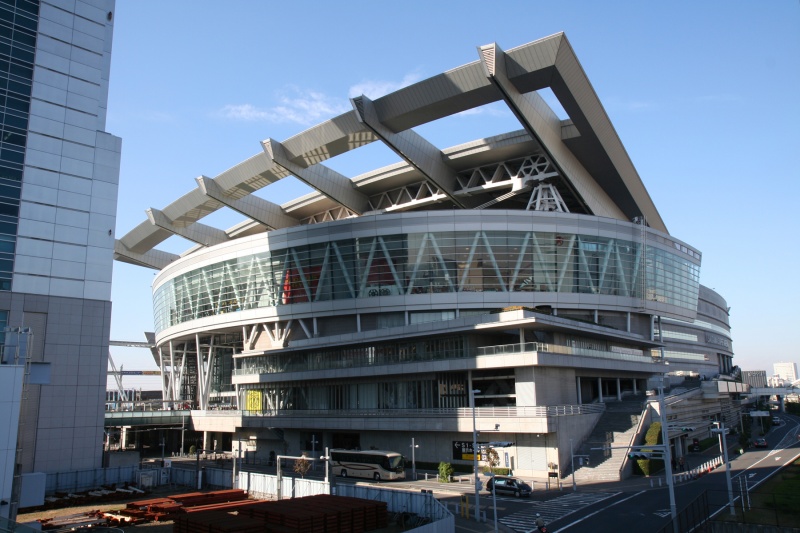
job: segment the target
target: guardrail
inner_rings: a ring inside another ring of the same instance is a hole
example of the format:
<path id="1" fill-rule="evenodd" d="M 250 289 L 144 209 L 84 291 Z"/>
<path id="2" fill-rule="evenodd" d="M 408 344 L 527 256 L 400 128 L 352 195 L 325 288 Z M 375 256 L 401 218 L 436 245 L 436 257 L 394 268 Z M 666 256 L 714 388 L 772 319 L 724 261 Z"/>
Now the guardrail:
<path id="1" fill-rule="evenodd" d="M 553 344 L 534 342 L 512 344 L 482 347 L 476 348 L 476 355 L 481 356 L 533 352 L 542 352 L 598 358 L 632 362 L 655 363 L 660 363 L 660 359 L 655 358 L 648 354 L 643 354 L 624 353 L 616 351 L 597 350 L 585 348 Z"/>
<path id="2" fill-rule="evenodd" d="M 262 417 L 266 416 L 277 417 L 329 417 L 362 418 L 383 417 L 388 418 L 411 417 L 417 418 L 422 417 L 472 417 L 472 408 L 464 408 L 405 409 L 315 410 L 283 410 L 266 412 L 256 411 L 241 411 L 243 417 Z M 476 417 L 493 418 L 536 418 L 583 415 L 601 413 L 605 411 L 605 404 L 594 404 L 542 406 L 518 407 L 479 407 L 475 408 Z M 219 416 L 226 413 L 220 412 L 207 411 L 203 413 L 213 416 Z"/>
<path id="3" fill-rule="evenodd" d="M 297 362 L 267 366 L 255 364 L 233 370 L 233 376 L 240 376 L 326 370 L 334 370 L 404 364 L 468 358 L 539 352 L 607 359 L 618 361 L 649 363 L 661 363 L 660 359 L 647 354 L 624 353 L 620 351 L 609 351 L 535 342 L 479 347 L 474 350 L 448 350 L 418 353 L 403 356 L 395 355 L 391 357 L 374 356 L 357 359 L 314 361 L 314 368 L 303 362 Z"/>

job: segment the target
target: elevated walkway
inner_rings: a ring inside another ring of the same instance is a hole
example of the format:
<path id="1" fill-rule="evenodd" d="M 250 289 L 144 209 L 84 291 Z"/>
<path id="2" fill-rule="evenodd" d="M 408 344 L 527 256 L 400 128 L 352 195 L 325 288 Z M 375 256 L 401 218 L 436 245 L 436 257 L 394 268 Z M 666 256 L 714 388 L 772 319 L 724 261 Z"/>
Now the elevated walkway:
<path id="1" fill-rule="evenodd" d="M 157 410 L 153 411 L 147 410 L 145 411 L 117 411 L 105 413 L 105 427 L 137 426 L 180 425 L 184 422 L 191 423 L 192 410 Z"/>

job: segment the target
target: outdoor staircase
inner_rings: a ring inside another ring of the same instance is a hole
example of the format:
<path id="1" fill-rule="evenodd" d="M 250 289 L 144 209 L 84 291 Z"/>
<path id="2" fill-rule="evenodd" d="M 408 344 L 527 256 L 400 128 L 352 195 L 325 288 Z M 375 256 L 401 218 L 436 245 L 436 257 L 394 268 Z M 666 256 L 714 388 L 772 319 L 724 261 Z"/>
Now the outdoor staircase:
<path id="1" fill-rule="evenodd" d="M 575 460 L 575 479 L 577 483 L 583 482 L 620 481 L 620 468 L 624 459 L 628 452 L 626 449 L 602 450 L 595 450 L 591 448 L 627 446 L 635 433 L 641 417 L 645 400 L 645 394 L 626 396 L 622 401 L 607 401 L 605 411 L 584 443 L 575 452 L 575 456 L 588 456 L 589 464 L 581 465 L 578 457 Z M 571 476 L 571 470 L 566 474 Z"/>

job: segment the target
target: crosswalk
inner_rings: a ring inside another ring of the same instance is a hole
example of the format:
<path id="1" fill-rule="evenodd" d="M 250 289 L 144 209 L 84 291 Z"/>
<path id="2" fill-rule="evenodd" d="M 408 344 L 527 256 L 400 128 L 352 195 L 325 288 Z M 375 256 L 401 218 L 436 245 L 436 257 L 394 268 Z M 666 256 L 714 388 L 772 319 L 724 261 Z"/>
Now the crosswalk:
<path id="1" fill-rule="evenodd" d="M 501 523 L 515 531 L 525 532 L 535 529 L 536 514 L 539 513 L 547 524 L 564 517 L 581 509 L 615 496 L 621 493 L 571 493 L 551 500 L 535 503 L 527 510 L 515 513 L 499 519 Z"/>

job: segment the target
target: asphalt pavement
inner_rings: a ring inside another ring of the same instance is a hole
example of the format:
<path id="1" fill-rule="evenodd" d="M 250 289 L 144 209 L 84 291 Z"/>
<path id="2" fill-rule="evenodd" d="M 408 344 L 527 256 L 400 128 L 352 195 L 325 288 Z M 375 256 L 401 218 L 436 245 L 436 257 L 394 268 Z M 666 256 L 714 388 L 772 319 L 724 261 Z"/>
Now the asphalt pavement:
<path id="1" fill-rule="evenodd" d="M 573 494 L 571 478 L 564 479 L 560 487 L 552 486 L 549 491 L 545 489 L 545 479 L 533 479 L 534 491 L 529 500 L 523 498 L 516 506 L 513 498 L 504 497 L 498 504 L 499 517 L 497 532 L 534 531 L 534 512 L 540 512 L 547 522 L 552 524 L 549 531 L 582 531 L 582 520 L 591 519 L 593 531 L 601 531 L 607 526 L 614 530 L 612 524 L 625 514 L 644 531 L 650 530 L 650 526 L 669 520 L 669 505 L 667 499 L 666 483 L 663 474 L 651 477 L 633 476 L 623 481 L 584 483 L 577 484 L 577 492 Z M 768 450 L 750 448 L 739 455 L 738 435 L 727 435 L 728 452 L 734 476 L 753 471 L 747 468 L 762 468 L 764 464 L 775 462 L 779 456 L 789 457 L 798 454 L 798 420 L 790 415 L 781 415 L 785 421 L 782 426 L 771 429 L 766 436 L 770 445 Z M 724 467 L 718 459 L 721 455 L 718 445 L 702 451 L 686 454 L 683 473 L 683 480 L 676 485 L 676 505 L 678 512 L 703 490 L 724 491 L 725 482 Z M 486 516 L 486 522 L 478 523 L 472 517 L 464 518 L 456 512 L 455 506 L 462 494 L 466 494 L 471 505 L 474 498 L 474 490 L 471 483 L 439 484 L 432 476 L 430 481 L 419 481 L 412 486 L 433 490 L 436 497 L 447 505 L 456 517 L 456 531 L 467 533 L 494 531 L 492 500 L 489 493 L 481 492 L 481 507 Z M 783 453 L 782 449 L 790 449 L 789 454 Z"/>

